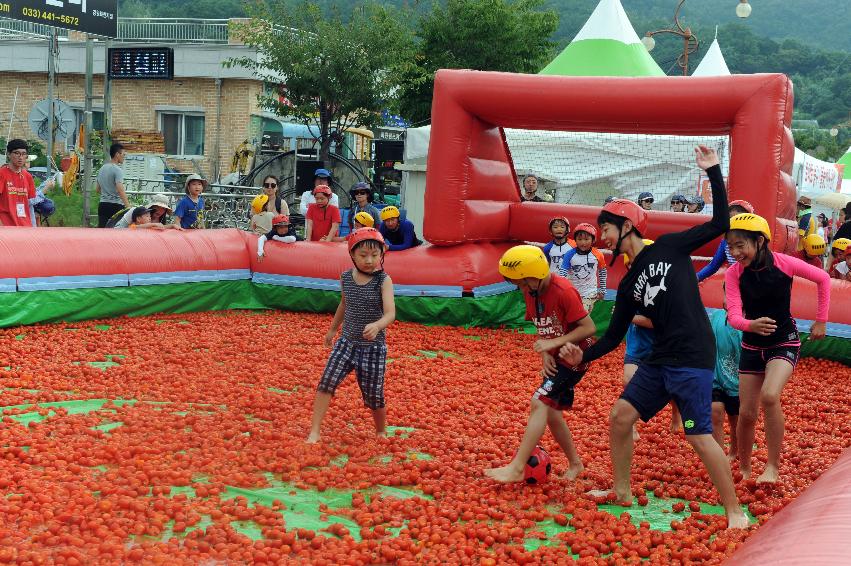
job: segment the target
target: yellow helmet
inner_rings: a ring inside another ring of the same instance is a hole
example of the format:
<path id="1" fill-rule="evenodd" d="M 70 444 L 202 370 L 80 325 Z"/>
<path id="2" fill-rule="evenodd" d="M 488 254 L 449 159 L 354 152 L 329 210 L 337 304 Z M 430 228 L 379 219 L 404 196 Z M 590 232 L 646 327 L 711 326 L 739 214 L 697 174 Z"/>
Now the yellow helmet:
<path id="1" fill-rule="evenodd" d="M 258 214 L 262 211 L 269 199 L 268 195 L 263 194 L 258 195 L 252 200 L 251 205 L 254 214 Z"/>
<path id="2" fill-rule="evenodd" d="M 832 244 L 832 248 L 840 251 L 845 252 L 851 243 L 851 239 L 843 238 L 839 238 L 834 240 Z"/>
<path id="3" fill-rule="evenodd" d="M 374 226 L 374 221 L 373 217 L 368 213 L 363 211 L 356 213 L 353 220 L 359 223 L 365 227 L 370 227 L 370 228 Z"/>
<path id="4" fill-rule="evenodd" d="M 807 255 L 812 256 L 822 256 L 826 250 L 827 245 L 823 237 L 817 234 L 810 234 L 803 238 L 803 248 Z"/>
<path id="5" fill-rule="evenodd" d="M 627 254 L 623 253 L 623 260 L 625 267 L 629 264 L 631 260 Z M 650 239 L 642 239 L 642 240 L 646 247 L 654 243 L 654 241 Z"/>
<path id="6" fill-rule="evenodd" d="M 503 255 L 499 261 L 499 273 L 504 277 L 510 279 L 520 279 L 529 278 L 544 279 L 549 273 L 549 263 L 540 247 L 529 245 L 518 245 L 507 250 Z"/>
<path id="7" fill-rule="evenodd" d="M 385 206 L 380 213 L 380 217 L 382 221 L 385 221 L 392 218 L 400 218 L 400 213 L 398 208 L 394 206 Z"/>
<path id="8" fill-rule="evenodd" d="M 749 213 L 744 213 L 735 216 L 730 219 L 730 230 L 740 230 L 760 233 L 765 237 L 767 242 L 771 240 L 771 231 L 768 223 L 765 218 L 755 214 Z"/>

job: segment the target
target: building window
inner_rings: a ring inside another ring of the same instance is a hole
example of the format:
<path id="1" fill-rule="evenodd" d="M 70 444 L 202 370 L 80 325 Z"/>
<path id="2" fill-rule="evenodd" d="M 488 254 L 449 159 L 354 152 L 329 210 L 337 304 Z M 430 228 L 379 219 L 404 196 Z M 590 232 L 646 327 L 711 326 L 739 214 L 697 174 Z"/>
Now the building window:
<path id="1" fill-rule="evenodd" d="M 197 113 L 183 113 L 159 112 L 159 126 L 164 138 L 166 155 L 183 155 L 204 156 L 205 118 L 203 114 Z"/>

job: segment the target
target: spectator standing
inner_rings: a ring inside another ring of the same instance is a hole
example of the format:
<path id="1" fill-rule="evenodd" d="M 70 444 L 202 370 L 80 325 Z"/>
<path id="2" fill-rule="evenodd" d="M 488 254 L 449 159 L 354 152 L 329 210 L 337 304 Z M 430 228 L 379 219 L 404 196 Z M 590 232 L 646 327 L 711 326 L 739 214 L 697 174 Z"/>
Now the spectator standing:
<path id="1" fill-rule="evenodd" d="M 539 183 L 538 178 L 534 175 L 531 174 L 524 177 L 523 184 L 523 191 L 521 194 L 521 201 L 543 202 L 543 199 L 537 195 L 537 191 Z"/>
<path id="2" fill-rule="evenodd" d="M 314 178 L 313 189 L 304 192 L 301 196 L 299 209 L 302 215 L 306 216 L 310 204 L 316 203 L 313 190 L 319 186 L 327 186 L 330 190 L 331 178 L 332 176 L 330 171 L 323 168 L 318 168 L 314 174 Z M 339 199 L 337 195 L 332 192 L 330 204 L 339 209 Z"/>
<path id="3" fill-rule="evenodd" d="M 331 188 L 322 184 L 314 188 L 313 195 L 315 202 L 310 205 L 305 216 L 305 241 L 332 241 L 337 234 L 341 220 L 339 209 L 329 202 L 332 194 Z"/>
<path id="4" fill-rule="evenodd" d="M 29 227 L 33 226 L 33 218 L 29 200 L 36 197 L 34 182 L 30 174 L 25 167 L 27 161 L 29 148 L 26 140 L 16 139 L 11 139 L 6 147 L 8 163 L 0 167 L 0 225 Z"/>
<path id="5" fill-rule="evenodd" d="M 638 199 L 638 203 L 643 209 L 648 210 L 652 210 L 652 205 L 654 202 L 654 198 L 651 192 L 640 192 Z"/>
<path id="6" fill-rule="evenodd" d="M 184 229 L 200 229 L 204 227 L 203 218 L 203 213 L 205 202 L 201 194 L 208 187 L 208 182 L 199 175 L 195 174 L 190 174 L 185 181 L 185 191 L 186 195 L 179 201 L 175 210 L 175 223 Z"/>
<path id="7" fill-rule="evenodd" d="M 266 211 L 270 212 L 273 216 L 280 215 L 289 216 L 289 208 L 287 203 L 279 196 L 278 191 L 279 181 L 277 177 L 273 175 L 266 175 L 263 181 L 263 194 L 268 197 L 269 204 L 267 206 Z"/>
<path id="8" fill-rule="evenodd" d="M 111 217 L 121 210 L 130 206 L 123 181 L 124 173 L 121 166 L 124 162 L 125 152 L 123 145 L 119 143 L 115 143 L 110 146 L 110 162 L 103 165 L 98 174 L 96 180 L 97 190 L 100 195 L 100 201 L 98 207 L 98 227 L 104 228 Z"/>
<path id="9" fill-rule="evenodd" d="M 380 213 L 378 209 L 372 205 L 373 199 L 372 191 L 368 183 L 364 182 L 358 182 L 353 185 L 349 192 L 351 199 L 351 207 L 348 219 L 348 225 L 351 230 L 353 228 L 355 216 L 360 212 L 364 212 L 370 215 L 374 220 L 380 218 Z"/>
<path id="10" fill-rule="evenodd" d="M 840 214 L 838 222 L 838 228 L 834 236 L 834 240 L 842 238 L 851 239 L 851 202 L 847 202 L 845 208 L 840 210 Z"/>

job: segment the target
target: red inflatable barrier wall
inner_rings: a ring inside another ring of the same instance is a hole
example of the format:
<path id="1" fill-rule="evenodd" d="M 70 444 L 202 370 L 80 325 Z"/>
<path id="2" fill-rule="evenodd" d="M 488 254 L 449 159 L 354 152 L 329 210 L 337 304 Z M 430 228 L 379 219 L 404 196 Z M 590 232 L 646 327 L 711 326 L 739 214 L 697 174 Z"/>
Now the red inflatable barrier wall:
<path id="1" fill-rule="evenodd" d="M 724 77 L 567 77 L 450 70 L 441 70 L 436 74 L 427 174 L 424 237 L 437 246 L 481 240 L 498 241 L 539 232 L 538 218 L 567 213 L 572 222 L 591 219 L 589 206 L 538 204 L 513 210 L 509 206 L 519 203 L 519 188 L 510 155 L 501 128 L 685 135 L 731 135 L 730 199 L 747 198 L 768 220 L 775 219 L 773 250 L 794 250 L 797 236 L 794 220 L 795 190 L 791 175 L 794 147 L 790 128 L 793 97 L 790 79 L 780 74 L 739 75 Z M 670 232 L 671 214 L 650 212 L 651 238 L 655 225 Z M 704 219 L 689 217 L 692 226 Z"/>
<path id="2" fill-rule="evenodd" d="M 0 228 L 0 278 L 18 278 L 87 275 L 100 275 L 215 270 L 248 269 L 249 265 L 243 233 L 237 229 L 185 231 L 115 230 L 72 228 L 52 228 L 48 230 L 33 228 Z"/>
<path id="3" fill-rule="evenodd" d="M 834 566 L 849 563 L 849 542 L 851 538 L 851 449 L 846 449 L 836 462 L 808 488 L 786 507 L 779 512 L 743 544 L 724 564 L 737 566 Z"/>

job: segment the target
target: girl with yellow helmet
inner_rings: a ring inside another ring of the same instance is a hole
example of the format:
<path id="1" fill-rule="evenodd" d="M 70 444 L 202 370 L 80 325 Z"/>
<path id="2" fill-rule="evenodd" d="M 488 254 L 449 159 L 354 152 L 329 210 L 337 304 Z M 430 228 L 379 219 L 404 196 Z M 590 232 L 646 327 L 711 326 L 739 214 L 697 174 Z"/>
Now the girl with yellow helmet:
<path id="1" fill-rule="evenodd" d="M 813 233 L 806 236 L 802 239 L 801 247 L 796 256 L 803 261 L 820 269 L 824 269 L 823 257 L 827 248 L 826 242 L 822 236 L 818 234 Z"/>
<path id="2" fill-rule="evenodd" d="M 841 239 L 845 242 L 840 242 L 840 246 L 845 246 L 843 257 L 843 261 L 839 261 L 834 265 L 832 277 L 847 281 L 851 281 L 851 254 L 847 250 L 847 246 L 851 244 L 851 240 Z"/>
<path id="3" fill-rule="evenodd" d="M 743 332 L 739 371 L 740 411 L 737 429 L 739 467 L 745 479 L 751 477 L 751 455 L 759 406 L 763 407 L 767 450 L 767 464 L 756 483 L 774 483 L 778 481 L 784 429 L 784 419 L 780 399 L 783 388 L 792 375 L 799 356 L 801 341 L 790 308 L 793 278 L 797 276 L 814 281 L 818 286 L 818 312 L 810 331 L 810 339 L 824 338 L 830 298 L 830 280 L 826 272 L 795 257 L 773 252 L 768 248 L 772 235 L 768 222 L 757 214 L 745 213 L 732 217 L 727 235 L 729 249 L 737 261 L 725 274 L 728 325 Z"/>
<path id="4" fill-rule="evenodd" d="M 833 278 L 843 279 L 844 277 L 841 273 L 837 272 L 836 267 L 840 264 L 845 262 L 848 246 L 851 245 L 851 239 L 845 238 L 837 238 L 832 242 L 831 251 L 832 260 L 828 272 Z"/>

